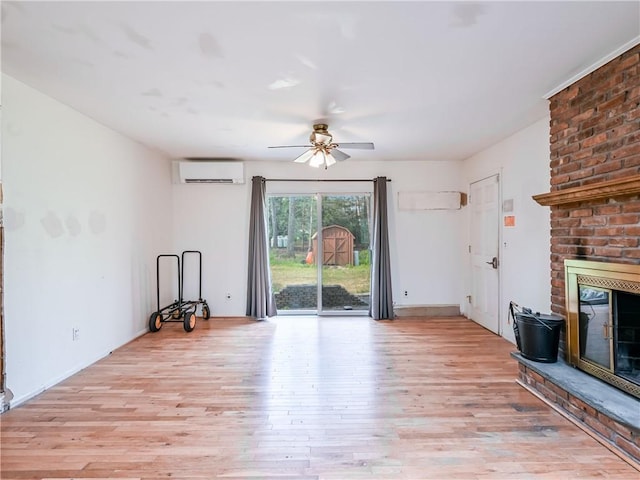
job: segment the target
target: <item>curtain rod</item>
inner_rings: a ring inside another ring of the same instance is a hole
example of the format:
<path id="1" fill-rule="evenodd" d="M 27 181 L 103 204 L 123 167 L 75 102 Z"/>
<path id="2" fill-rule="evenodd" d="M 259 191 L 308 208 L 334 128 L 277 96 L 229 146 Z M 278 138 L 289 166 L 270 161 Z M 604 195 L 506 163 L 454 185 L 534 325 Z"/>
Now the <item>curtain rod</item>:
<path id="1" fill-rule="evenodd" d="M 263 180 L 274 182 L 272 181 L 285 182 L 371 182 L 376 180 L 374 179 L 265 179 Z M 387 182 L 391 182 L 391 179 L 387 179 Z"/>

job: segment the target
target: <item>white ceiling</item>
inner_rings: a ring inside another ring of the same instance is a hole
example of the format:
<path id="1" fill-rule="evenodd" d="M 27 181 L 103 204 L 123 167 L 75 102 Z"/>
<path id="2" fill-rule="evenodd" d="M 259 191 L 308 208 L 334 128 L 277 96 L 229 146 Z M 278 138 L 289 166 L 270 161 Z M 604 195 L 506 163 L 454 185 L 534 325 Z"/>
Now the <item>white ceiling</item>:
<path id="1" fill-rule="evenodd" d="M 547 111 L 545 94 L 625 44 L 637 42 L 640 34 L 640 2 L 309 2 L 18 2 L 2 1 L 2 71 L 114 129 L 175 158 L 192 157 L 292 160 L 300 151 L 266 148 L 271 145 L 307 144 L 314 120 L 326 119 L 336 142 L 375 142 L 376 151 L 349 150 L 352 160 L 462 160 L 543 117 Z"/>

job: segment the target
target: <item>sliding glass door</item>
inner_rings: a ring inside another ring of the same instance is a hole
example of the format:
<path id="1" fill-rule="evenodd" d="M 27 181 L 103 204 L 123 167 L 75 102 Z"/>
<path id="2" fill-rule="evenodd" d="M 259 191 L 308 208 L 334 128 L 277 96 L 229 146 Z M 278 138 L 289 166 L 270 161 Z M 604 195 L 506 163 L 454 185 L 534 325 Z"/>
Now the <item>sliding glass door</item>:
<path id="1" fill-rule="evenodd" d="M 270 264 L 273 290 L 275 295 L 277 308 L 279 313 L 295 312 L 300 313 L 315 313 L 317 309 L 317 297 L 318 275 L 314 260 L 311 254 L 312 236 L 316 229 L 318 208 L 317 197 L 313 195 L 293 195 L 289 196 L 268 196 L 268 230 L 270 249 Z"/>
<path id="2" fill-rule="evenodd" d="M 311 195 L 273 195 L 268 198 L 269 218 L 270 262 L 273 286 L 279 314 L 294 313 L 342 314 L 355 312 L 361 314 L 368 312 L 370 301 L 370 194 L 348 194 L 331 195 L 315 194 Z"/>
<path id="3" fill-rule="evenodd" d="M 370 274 L 369 249 L 369 195 L 326 195 L 321 197 L 322 251 L 321 276 L 321 311 L 326 312 L 369 311 Z"/>

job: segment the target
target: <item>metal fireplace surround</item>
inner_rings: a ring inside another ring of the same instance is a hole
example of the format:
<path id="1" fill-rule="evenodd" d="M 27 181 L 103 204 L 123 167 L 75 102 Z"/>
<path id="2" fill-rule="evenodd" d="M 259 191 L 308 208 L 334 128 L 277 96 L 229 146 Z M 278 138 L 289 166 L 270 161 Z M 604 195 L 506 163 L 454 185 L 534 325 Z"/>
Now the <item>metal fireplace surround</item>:
<path id="1" fill-rule="evenodd" d="M 580 369 L 640 399 L 640 265 L 632 265 L 581 260 L 565 260 L 565 277 L 567 321 L 567 362 Z"/>

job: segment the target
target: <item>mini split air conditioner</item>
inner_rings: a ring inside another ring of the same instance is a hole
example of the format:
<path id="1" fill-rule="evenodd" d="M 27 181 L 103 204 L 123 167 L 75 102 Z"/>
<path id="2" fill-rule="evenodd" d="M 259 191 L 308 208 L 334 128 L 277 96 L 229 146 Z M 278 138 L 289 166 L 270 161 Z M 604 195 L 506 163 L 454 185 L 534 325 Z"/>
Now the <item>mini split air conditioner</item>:
<path id="1" fill-rule="evenodd" d="M 180 183 L 205 183 L 228 184 L 244 184 L 244 164 L 240 161 L 178 161 L 178 175 Z"/>

